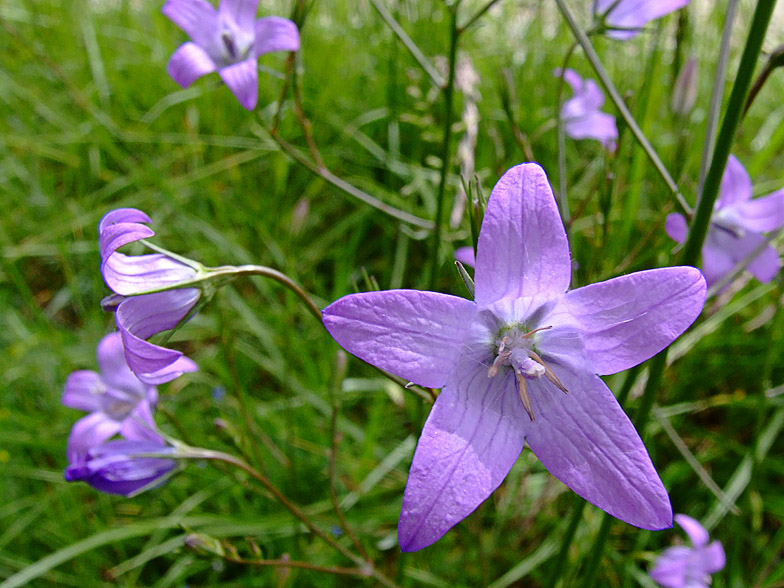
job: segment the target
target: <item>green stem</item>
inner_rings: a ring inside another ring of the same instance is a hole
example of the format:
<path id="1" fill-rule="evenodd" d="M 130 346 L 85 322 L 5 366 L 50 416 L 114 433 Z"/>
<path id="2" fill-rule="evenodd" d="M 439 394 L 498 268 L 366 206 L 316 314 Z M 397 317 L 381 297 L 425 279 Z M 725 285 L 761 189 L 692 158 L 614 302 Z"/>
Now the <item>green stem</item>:
<path id="1" fill-rule="evenodd" d="M 736 77 L 720 129 L 712 159 L 698 203 L 696 213 L 690 228 L 681 259 L 685 265 L 696 265 L 707 233 L 715 202 L 719 192 L 722 177 L 727 164 L 736 131 L 742 117 L 744 105 L 751 85 L 756 63 L 759 57 L 765 35 L 775 5 L 777 0 L 759 0 L 757 4 Z"/>
<path id="2" fill-rule="evenodd" d="M 577 46 L 575 41 L 569 48 L 564 58 L 557 86 L 556 98 L 556 105 L 557 109 L 556 116 L 557 124 L 558 158 L 559 186 L 558 184 L 559 203 L 561 215 L 567 235 L 568 240 L 570 225 L 570 214 L 568 203 L 566 180 L 566 155 L 565 126 L 563 118 L 561 114 L 563 106 L 563 99 L 564 77 L 569 61 Z"/>
<path id="3" fill-rule="evenodd" d="M 495 4 L 500 0 L 490 0 L 481 8 L 461 26 L 458 29 L 460 33 L 464 32 L 474 24 Z"/>
<path id="4" fill-rule="evenodd" d="M 448 179 L 450 163 L 450 152 L 453 116 L 454 86 L 457 50 L 460 32 L 457 26 L 457 4 L 449 7 L 450 17 L 450 41 L 448 65 L 448 79 L 444 90 L 445 116 L 443 132 L 443 140 L 441 156 L 441 173 L 437 196 L 435 223 L 431 249 L 432 253 L 432 260 L 430 270 L 429 289 L 435 289 L 439 266 L 439 255 L 442 233 L 442 225 L 446 187 Z"/>

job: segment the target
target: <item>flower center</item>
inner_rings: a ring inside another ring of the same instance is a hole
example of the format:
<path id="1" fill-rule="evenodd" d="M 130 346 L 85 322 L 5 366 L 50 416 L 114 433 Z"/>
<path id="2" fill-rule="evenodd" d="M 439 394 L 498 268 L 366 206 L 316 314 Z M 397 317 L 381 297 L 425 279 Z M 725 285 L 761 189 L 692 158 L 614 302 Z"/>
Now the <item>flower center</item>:
<path id="1" fill-rule="evenodd" d="M 231 62 L 237 61 L 238 53 L 234 37 L 229 31 L 224 31 L 221 36 L 222 41 L 227 53 Z"/>
<path id="2" fill-rule="evenodd" d="M 518 391 L 523 406 L 532 422 L 534 417 L 527 386 L 527 380 L 540 379 L 543 375 L 560 390 L 567 394 L 568 392 L 552 369 L 548 366 L 536 352 L 531 338 L 538 332 L 550 329 L 553 326 L 547 326 L 528 331 L 521 325 L 501 329 L 496 342 L 495 360 L 488 370 L 488 377 L 495 377 L 502 366 L 510 366 L 515 373 Z"/>

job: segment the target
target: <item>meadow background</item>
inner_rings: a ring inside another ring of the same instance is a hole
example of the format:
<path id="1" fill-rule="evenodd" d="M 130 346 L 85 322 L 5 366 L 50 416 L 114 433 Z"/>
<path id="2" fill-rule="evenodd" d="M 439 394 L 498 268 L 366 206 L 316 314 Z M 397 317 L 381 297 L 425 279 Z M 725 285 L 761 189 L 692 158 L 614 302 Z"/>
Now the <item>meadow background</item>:
<path id="1" fill-rule="evenodd" d="M 186 36 L 160 13 L 161 1 L 3 0 L 0 9 L 0 461 L 0 586 L 156 587 L 365 586 L 375 581 L 302 570 L 253 568 L 187 549 L 182 538 L 193 530 L 230 541 L 247 556 L 252 538 L 266 558 L 284 556 L 321 565 L 350 565 L 246 479 L 205 464 L 191 464 L 167 485 L 131 499 L 108 496 L 62 480 L 67 434 L 80 413 L 59 405 L 64 380 L 75 369 L 95 369 L 95 345 L 115 324 L 99 303 L 108 293 L 100 274 L 96 224 L 109 209 L 134 206 L 151 214 L 157 244 L 210 265 L 254 263 L 276 267 L 304 286 L 321 307 L 355 290 L 428 287 L 431 230 L 379 213 L 293 160 L 291 153 L 309 154 L 290 99 L 284 107 L 279 135 L 291 146 L 288 154 L 268 133 L 282 87 L 286 55 L 263 56 L 258 110 L 248 114 L 213 74 L 183 91 L 166 75 L 165 62 Z M 411 456 L 429 405 L 353 357 L 338 380 L 338 347 L 293 295 L 267 280 L 234 281 L 174 337 L 175 345 L 199 363 L 201 369 L 161 388 L 160 428 L 193 444 L 245 455 L 287 495 L 348 547 L 330 502 L 330 446 L 337 445 L 333 482 L 346 519 L 379 569 L 401 586 L 544 586 L 578 498 L 550 475 L 526 448 L 504 484 L 481 507 L 431 548 L 403 555 L 396 544 L 396 525 Z M 650 423 L 641 432 L 677 511 L 701 519 L 725 545 L 728 566 L 714 578 L 714 588 L 784 586 L 784 361 L 782 275 L 768 285 L 743 277 L 707 305 L 696 324 L 675 344 Z M 444 110 L 442 96 L 368 0 L 311 2 L 296 63 L 305 111 L 325 164 L 339 178 L 397 208 L 431 222 L 434 217 L 440 172 Z M 487 194 L 505 169 L 526 159 L 524 142 L 557 186 L 556 77 L 573 37 L 552 1 L 501 0 L 460 38 L 452 154 L 473 128 L 477 142 L 463 153 Z M 686 12 L 652 24 L 632 42 L 593 39 L 604 65 L 689 202 L 693 204 L 726 3 L 693 1 Z M 678 206 L 621 121 L 618 155 L 608 160 L 598 142 L 566 140 L 566 162 L 577 285 L 673 262 L 673 243 L 663 232 L 664 217 Z M 740 127 L 732 150 L 748 169 L 758 196 L 784 186 L 784 75 L 775 70 Z M 598 570 L 600 586 L 655 586 L 646 574 L 656 554 L 682 536 L 681 530 L 646 532 L 617 521 Z M 442 0 L 382 0 L 442 76 L 449 44 L 449 13 Z M 467 295 L 451 261 L 454 248 L 470 244 L 467 217 L 449 221 L 453 198 L 461 189 L 457 159 L 449 177 L 437 290 Z M 580 586 L 603 513 L 587 505 L 567 556 L 562 586 Z M 688 118 L 679 121 L 669 109 L 674 76 L 689 55 L 699 60 L 698 100 Z M 733 81 L 755 2 L 742 1 L 735 24 L 726 87 Z M 769 51 L 784 40 L 784 14 L 780 5 L 763 46 Z M 259 14 L 291 15 L 294 2 L 264 0 Z M 596 78 L 579 48 L 569 64 L 586 77 Z M 584 27 L 590 24 L 590 1 L 569 1 Z M 485 3 L 465 0 L 459 10 L 464 21 Z M 617 394 L 625 378 L 614 375 L 607 383 Z M 625 407 L 633 415 L 640 380 Z"/>

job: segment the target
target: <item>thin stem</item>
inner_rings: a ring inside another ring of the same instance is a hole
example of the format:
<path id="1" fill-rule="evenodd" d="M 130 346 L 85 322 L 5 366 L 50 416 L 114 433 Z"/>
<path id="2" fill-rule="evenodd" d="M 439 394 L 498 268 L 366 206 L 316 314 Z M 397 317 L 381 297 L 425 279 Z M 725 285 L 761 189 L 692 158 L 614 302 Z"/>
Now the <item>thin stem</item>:
<path id="1" fill-rule="evenodd" d="M 292 73 L 294 69 L 296 54 L 292 52 L 289 55 L 286 62 L 286 68 L 287 74 L 284 79 L 276 110 L 271 127 L 271 132 L 276 133 L 281 120 L 283 107 L 291 80 Z"/>
<path id="2" fill-rule="evenodd" d="M 458 28 L 458 32 L 462 34 L 466 30 L 478 21 L 492 6 L 496 4 L 500 0 L 490 0 L 481 8 L 461 26 Z"/>
<path id="3" fill-rule="evenodd" d="M 304 102 L 298 76 L 293 62 L 287 62 L 291 69 L 290 74 L 293 81 L 294 105 L 295 114 L 304 134 L 305 139 L 314 161 L 317 167 L 322 170 L 326 169 L 325 165 L 316 144 L 312 134 L 312 126 L 309 119 L 306 116 L 304 108 Z"/>
<path id="4" fill-rule="evenodd" d="M 685 200 L 678 187 L 654 149 L 642 131 L 617 90 L 602 64 L 588 37 L 580 27 L 564 0 L 556 0 L 558 7 L 568 24 L 604 88 L 608 94 L 637 141 L 643 149 L 661 177 L 686 211 L 690 212 L 691 208 Z"/>
<path id="5" fill-rule="evenodd" d="M 286 559 L 266 560 L 249 560 L 237 557 L 227 556 L 223 556 L 222 559 L 227 562 L 245 565 L 261 567 L 288 567 L 304 569 L 336 575 L 352 575 L 369 577 L 370 574 L 366 568 L 351 568 L 320 566 L 306 562 Z"/>
<path id="6" fill-rule="evenodd" d="M 379 0 L 370 0 L 372 5 L 408 50 L 437 87 L 444 88 L 444 82 L 437 70 L 428 60 L 422 52 L 401 26 Z"/>
<path id="7" fill-rule="evenodd" d="M 457 27 L 457 5 L 453 5 L 449 8 L 450 14 L 450 42 L 448 64 L 448 79 L 444 91 L 445 117 L 443 129 L 443 140 L 441 156 L 441 173 L 437 196 L 436 211 L 434 224 L 435 228 L 431 247 L 432 255 L 429 284 L 431 291 L 435 289 L 439 266 L 439 253 L 441 241 L 444 202 L 450 164 L 450 152 L 453 116 L 454 86 L 457 50 L 460 32 Z"/>
<path id="8" fill-rule="evenodd" d="M 587 502 L 579 496 L 577 496 L 569 525 L 565 534 L 562 538 L 560 547 L 554 563 L 551 567 L 546 580 L 542 585 L 548 587 L 555 588 L 557 582 L 562 577 L 563 573 L 566 569 L 566 562 L 570 546 L 573 540 L 582 517 Z"/>
<path id="9" fill-rule="evenodd" d="M 709 162 L 713 153 L 715 135 L 718 127 L 720 110 L 728 65 L 733 25 L 737 10 L 738 0 L 729 0 L 726 11 L 721 44 L 712 93 L 706 135 L 702 153 L 698 189 L 698 194 L 702 193 Z"/>
<path id="10" fill-rule="evenodd" d="M 743 115 L 744 117 L 760 91 L 768 79 L 773 70 L 784 65 L 784 43 L 772 51 L 765 66 L 751 88 L 744 107 Z"/>
<path id="11" fill-rule="evenodd" d="M 568 203 L 566 180 L 566 155 L 565 126 L 563 118 L 561 115 L 563 106 L 563 93 L 566 69 L 569 61 L 577 46 L 575 41 L 569 48 L 565 56 L 561 69 L 556 92 L 556 105 L 557 109 L 556 116 L 557 124 L 558 158 L 559 186 L 558 190 L 561 215 L 568 238 L 570 226 L 570 213 Z"/>
<path id="12" fill-rule="evenodd" d="M 604 513 L 601 525 L 599 530 L 587 565 L 587 569 L 585 573 L 581 575 L 580 584 L 583 588 L 593 588 L 595 585 L 604 549 L 606 545 L 614 519 L 611 515 Z"/>
<path id="13" fill-rule="evenodd" d="M 720 129 L 712 159 L 698 203 L 696 212 L 683 251 L 682 260 L 685 265 L 696 265 L 707 233 L 715 202 L 719 192 L 722 177 L 727 164 L 736 131 L 742 117 L 743 109 L 752 81 L 755 66 L 760 54 L 765 34 L 777 0 L 759 0 L 754 15 L 733 87 Z"/>

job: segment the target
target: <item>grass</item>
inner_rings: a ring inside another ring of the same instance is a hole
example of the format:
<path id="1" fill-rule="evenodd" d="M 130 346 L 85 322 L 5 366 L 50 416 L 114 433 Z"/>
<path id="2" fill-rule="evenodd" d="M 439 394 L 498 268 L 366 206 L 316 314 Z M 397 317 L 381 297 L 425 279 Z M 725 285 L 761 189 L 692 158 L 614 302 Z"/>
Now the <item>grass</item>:
<path id="1" fill-rule="evenodd" d="M 59 404 L 63 381 L 72 370 L 95 369 L 94 346 L 114 325 L 98 304 L 107 293 L 98 271 L 97 221 L 112 207 L 134 206 L 153 216 L 156 243 L 210 265 L 256 263 L 276 267 L 304 286 L 321 306 L 374 280 L 382 288 L 427 286 L 431 232 L 391 218 L 352 197 L 296 162 L 268 134 L 285 72 L 285 55 L 263 57 L 258 112 L 247 114 L 213 74 L 183 91 L 165 74 L 165 61 L 185 36 L 159 12 L 160 2 L 95 3 L 84 0 L 12 0 L 0 6 L 0 169 L 4 205 L 0 221 L 0 475 L 0 586 L 334 586 L 373 585 L 375 581 L 294 569 L 255 569 L 184 548 L 183 535 L 195 531 L 231 541 L 245 557 L 252 557 L 251 537 L 265 559 L 284 556 L 326 567 L 351 565 L 247 481 L 204 464 L 192 464 L 164 487 L 126 500 L 62 481 L 67 433 L 79 414 Z M 545 581 L 578 498 L 548 474 L 527 449 L 493 497 L 430 549 L 401 555 L 394 537 L 412 450 L 427 409 L 420 398 L 350 357 L 345 379 L 335 387 L 337 347 L 291 293 L 256 278 L 232 283 L 174 337 L 175 345 L 197 360 L 201 370 L 161 388 L 160 427 L 198 445 L 245 455 L 324 530 L 337 528 L 329 492 L 332 397 L 339 401 L 336 489 L 347 519 L 380 571 L 402 586 L 540 586 Z M 713 301 L 681 343 L 657 399 L 656 416 L 642 433 L 677 511 L 708 522 L 727 550 L 728 562 L 712 586 L 784 586 L 781 479 L 784 472 L 784 395 L 782 280 L 765 285 L 743 278 Z M 298 66 L 307 118 L 329 171 L 387 204 L 429 221 L 435 216 L 444 108 L 431 81 L 368 2 L 317 2 L 306 20 Z M 525 159 L 509 114 L 556 186 L 555 77 L 572 39 L 552 2 L 503 0 L 461 37 L 458 60 L 476 70 L 479 120 L 473 164 L 485 194 L 505 169 Z M 690 8 L 690 33 L 676 45 L 674 16 L 627 44 L 594 38 L 601 59 L 631 110 L 693 205 L 723 13 L 697 4 Z M 595 142 L 567 140 L 566 162 L 577 285 L 667 263 L 674 258 L 662 221 L 678 205 L 628 133 L 623 130 L 617 156 L 606 161 Z M 784 186 L 780 98 L 784 82 L 775 72 L 743 122 L 732 150 L 751 172 L 757 194 Z M 678 531 L 645 532 L 617 523 L 599 569 L 600 586 L 653 586 L 645 573 L 657 553 L 680 537 Z M 384 2 L 441 76 L 449 43 L 447 11 L 440 0 Z M 700 66 L 698 104 L 686 122 L 675 121 L 668 107 L 675 55 L 696 55 Z M 562 586 L 578 586 L 603 513 L 588 505 L 569 552 Z M 462 280 L 450 267 L 452 248 L 470 243 L 467 218 L 455 227 L 445 224 L 437 277 L 438 290 L 464 296 Z M 300 153 L 309 154 L 289 99 L 283 111 L 280 135 Z M 741 3 L 728 72 L 732 84 L 753 5 Z M 456 92 L 454 140 L 464 137 L 466 91 Z M 707 474 L 731 499 L 737 512 L 728 512 L 703 480 Z M 448 175 L 446 219 L 460 184 L 456 165 Z M 289 14 L 292 2 L 264 2 L 263 14 Z M 581 74 L 595 78 L 579 50 L 570 62 Z M 465 1 L 459 10 L 465 19 L 483 4 Z M 607 382 L 617 393 L 624 378 L 616 375 Z M 683 447 L 692 454 L 702 473 L 684 459 Z"/>

